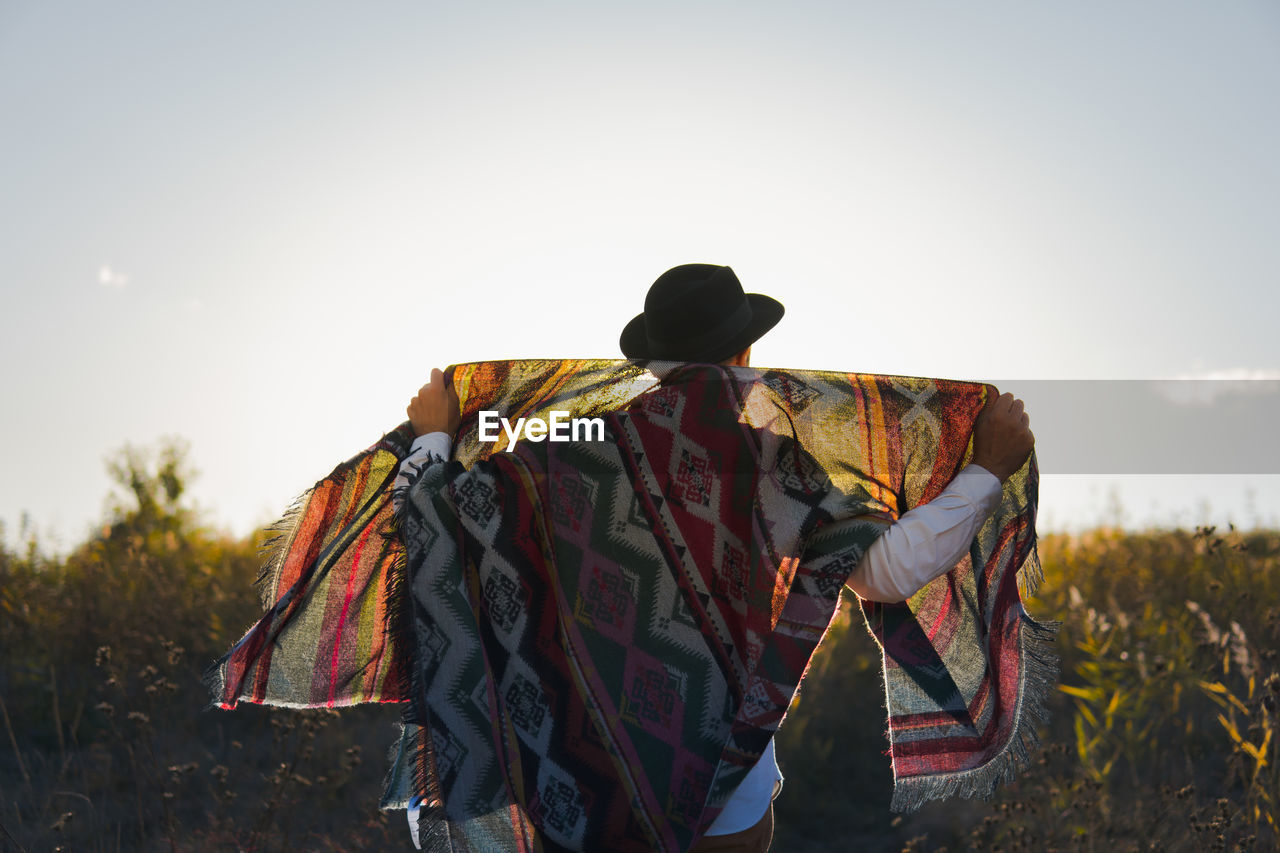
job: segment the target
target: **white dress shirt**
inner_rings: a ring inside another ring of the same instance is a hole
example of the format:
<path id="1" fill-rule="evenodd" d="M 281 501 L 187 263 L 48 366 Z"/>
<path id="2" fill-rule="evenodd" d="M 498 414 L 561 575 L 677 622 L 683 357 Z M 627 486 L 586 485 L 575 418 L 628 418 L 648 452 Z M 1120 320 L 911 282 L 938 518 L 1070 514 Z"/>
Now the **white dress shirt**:
<path id="1" fill-rule="evenodd" d="M 1002 488 L 1000 479 L 979 465 L 969 464 L 934 499 L 903 514 L 867 550 L 846 583 L 861 598 L 884 602 L 903 602 L 930 581 L 952 569 L 968 551 L 975 534 L 999 504 Z M 750 828 L 763 818 L 783 778 L 778 767 L 772 738 L 756 765 L 752 767 L 706 834 L 723 836 Z M 411 472 L 428 462 L 429 457 L 447 461 L 451 448 L 451 438 L 445 431 L 418 435 L 398 472 L 393 493 L 397 513 L 402 487 L 408 485 Z M 410 803 L 408 818 L 415 847 L 419 847 L 416 803 Z"/>

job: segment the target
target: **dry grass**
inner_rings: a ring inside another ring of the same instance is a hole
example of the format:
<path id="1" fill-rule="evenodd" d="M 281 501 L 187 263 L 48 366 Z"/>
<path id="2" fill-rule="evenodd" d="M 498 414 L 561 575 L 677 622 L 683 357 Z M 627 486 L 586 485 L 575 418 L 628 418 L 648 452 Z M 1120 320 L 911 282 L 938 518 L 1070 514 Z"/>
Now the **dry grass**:
<path id="1" fill-rule="evenodd" d="M 839 850 L 852 834 L 866 850 L 1276 850 L 1280 787 L 1275 730 L 1280 693 L 1277 656 L 1280 634 L 1280 533 L 1200 529 L 1125 533 L 1105 530 L 1045 537 L 1039 545 L 1047 579 L 1028 609 L 1038 618 L 1063 622 L 1057 647 L 1063 661 L 1061 685 L 1052 705 L 1052 722 L 1041 735 L 1046 747 L 1026 774 L 987 802 L 957 801 L 931 805 L 908 817 L 888 814 L 890 776 L 884 751 L 882 690 L 872 641 L 857 623 L 836 631 L 810 676 L 797 713 L 780 732 L 779 755 L 787 774 L 787 795 L 778 800 L 778 850 Z"/>
<path id="2" fill-rule="evenodd" d="M 1142 534 L 1096 531 L 1080 536 L 1048 536 L 1040 544 L 1047 580 L 1030 608 L 1037 618 L 1062 620 L 1063 680 L 1036 765 L 991 801 L 932 804 L 907 818 L 890 815 L 882 691 L 875 646 L 855 618 L 835 627 L 811 673 L 799 707 L 778 737 L 787 786 L 777 803 L 776 851 L 913 850 L 1276 850 L 1279 785 L 1275 728 L 1280 689 L 1276 648 L 1280 634 L 1280 534 L 1174 530 Z M 182 505 L 181 453 L 163 447 L 156 460 L 131 451 L 115 463 L 125 498 L 100 533 L 64 559 L 47 558 L 34 540 L 18 551 L 0 550 L 0 850 L 411 850 L 404 816 L 377 810 L 387 749 L 395 739 L 396 706 L 301 712 L 243 705 L 233 713 L 209 710 L 199 675 L 260 613 L 252 583 L 257 571 L 256 541 L 227 541 L 208 532 Z"/>
<path id="3" fill-rule="evenodd" d="M 181 455 L 161 452 L 158 463 L 136 453 L 123 458 L 118 479 L 128 498 L 100 533 L 63 559 L 50 559 L 31 540 L 20 552 L 0 551 L 0 851 L 349 850 L 412 849 L 403 815 L 384 814 L 375 807 L 386 768 L 383 755 L 396 738 L 397 706 L 356 707 L 339 712 L 282 710 L 243 705 L 234 712 L 203 710 L 210 700 L 199 676 L 261 613 L 252 583 L 258 568 L 257 541 L 227 541 L 208 532 L 182 506 Z"/>

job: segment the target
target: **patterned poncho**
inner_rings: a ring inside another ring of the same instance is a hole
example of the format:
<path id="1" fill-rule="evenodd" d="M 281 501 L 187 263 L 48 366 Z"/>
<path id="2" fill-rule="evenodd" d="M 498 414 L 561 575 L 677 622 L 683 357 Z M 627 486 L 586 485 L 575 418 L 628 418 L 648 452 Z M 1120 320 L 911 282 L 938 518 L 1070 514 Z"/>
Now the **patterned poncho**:
<path id="1" fill-rule="evenodd" d="M 781 723 L 819 642 L 836 613 L 844 583 L 870 544 L 903 512 L 936 496 L 967 461 L 973 425 L 990 389 L 980 384 L 886 376 L 598 361 L 515 361 L 461 365 L 452 373 L 464 412 L 452 460 L 415 470 L 397 516 L 390 487 L 412 437 L 406 423 L 317 483 L 288 514 L 260 580 L 268 613 L 205 675 L 218 707 L 233 708 L 238 700 L 303 707 L 403 701 L 402 727 L 381 805 L 390 810 L 421 796 L 424 849 L 685 851 L 712 822 Z M 1025 758 L 1055 672 L 1051 626 L 1035 622 L 1024 612 L 1018 588 L 1039 582 L 1034 529 L 1037 481 L 1034 458 L 1005 484 L 1002 501 L 959 564 L 902 604 L 861 603 L 868 628 L 882 647 L 895 810 L 907 810 L 935 797 L 987 794 Z M 548 420 L 552 411 L 602 418 L 603 434 L 562 441 L 481 442 L 476 425 L 479 412 Z M 879 705 L 849 713 L 882 714 Z"/>

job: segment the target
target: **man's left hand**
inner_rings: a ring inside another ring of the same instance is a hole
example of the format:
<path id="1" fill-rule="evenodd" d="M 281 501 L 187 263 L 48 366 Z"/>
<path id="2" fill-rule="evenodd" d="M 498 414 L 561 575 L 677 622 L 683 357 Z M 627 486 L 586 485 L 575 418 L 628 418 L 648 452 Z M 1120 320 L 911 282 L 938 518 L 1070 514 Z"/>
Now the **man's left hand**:
<path id="1" fill-rule="evenodd" d="M 433 432 L 445 432 L 452 437 L 456 433 L 460 423 L 460 408 L 459 399 L 453 387 L 451 379 L 446 377 L 438 368 L 432 368 L 429 383 L 422 386 L 406 409 L 415 437 Z"/>

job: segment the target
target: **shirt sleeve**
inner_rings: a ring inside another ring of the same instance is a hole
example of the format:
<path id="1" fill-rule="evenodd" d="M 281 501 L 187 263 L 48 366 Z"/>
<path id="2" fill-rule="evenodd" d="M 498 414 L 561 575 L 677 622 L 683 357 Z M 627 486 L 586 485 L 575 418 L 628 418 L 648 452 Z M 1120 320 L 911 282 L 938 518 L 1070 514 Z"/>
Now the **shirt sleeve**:
<path id="1" fill-rule="evenodd" d="M 905 513 L 870 546 L 848 579 L 847 584 L 860 598 L 884 602 L 903 602 L 929 582 L 953 568 L 968 550 L 977 531 L 999 505 L 1002 489 L 1001 480 L 981 466 L 969 464 L 934 499 Z"/>
<path id="2" fill-rule="evenodd" d="M 451 437 L 443 431 L 424 434 L 416 437 L 411 446 L 409 455 L 402 460 L 392 489 L 392 498 L 394 510 L 399 513 L 404 497 L 413 474 L 430 464 L 447 461 L 451 450 Z"/>

